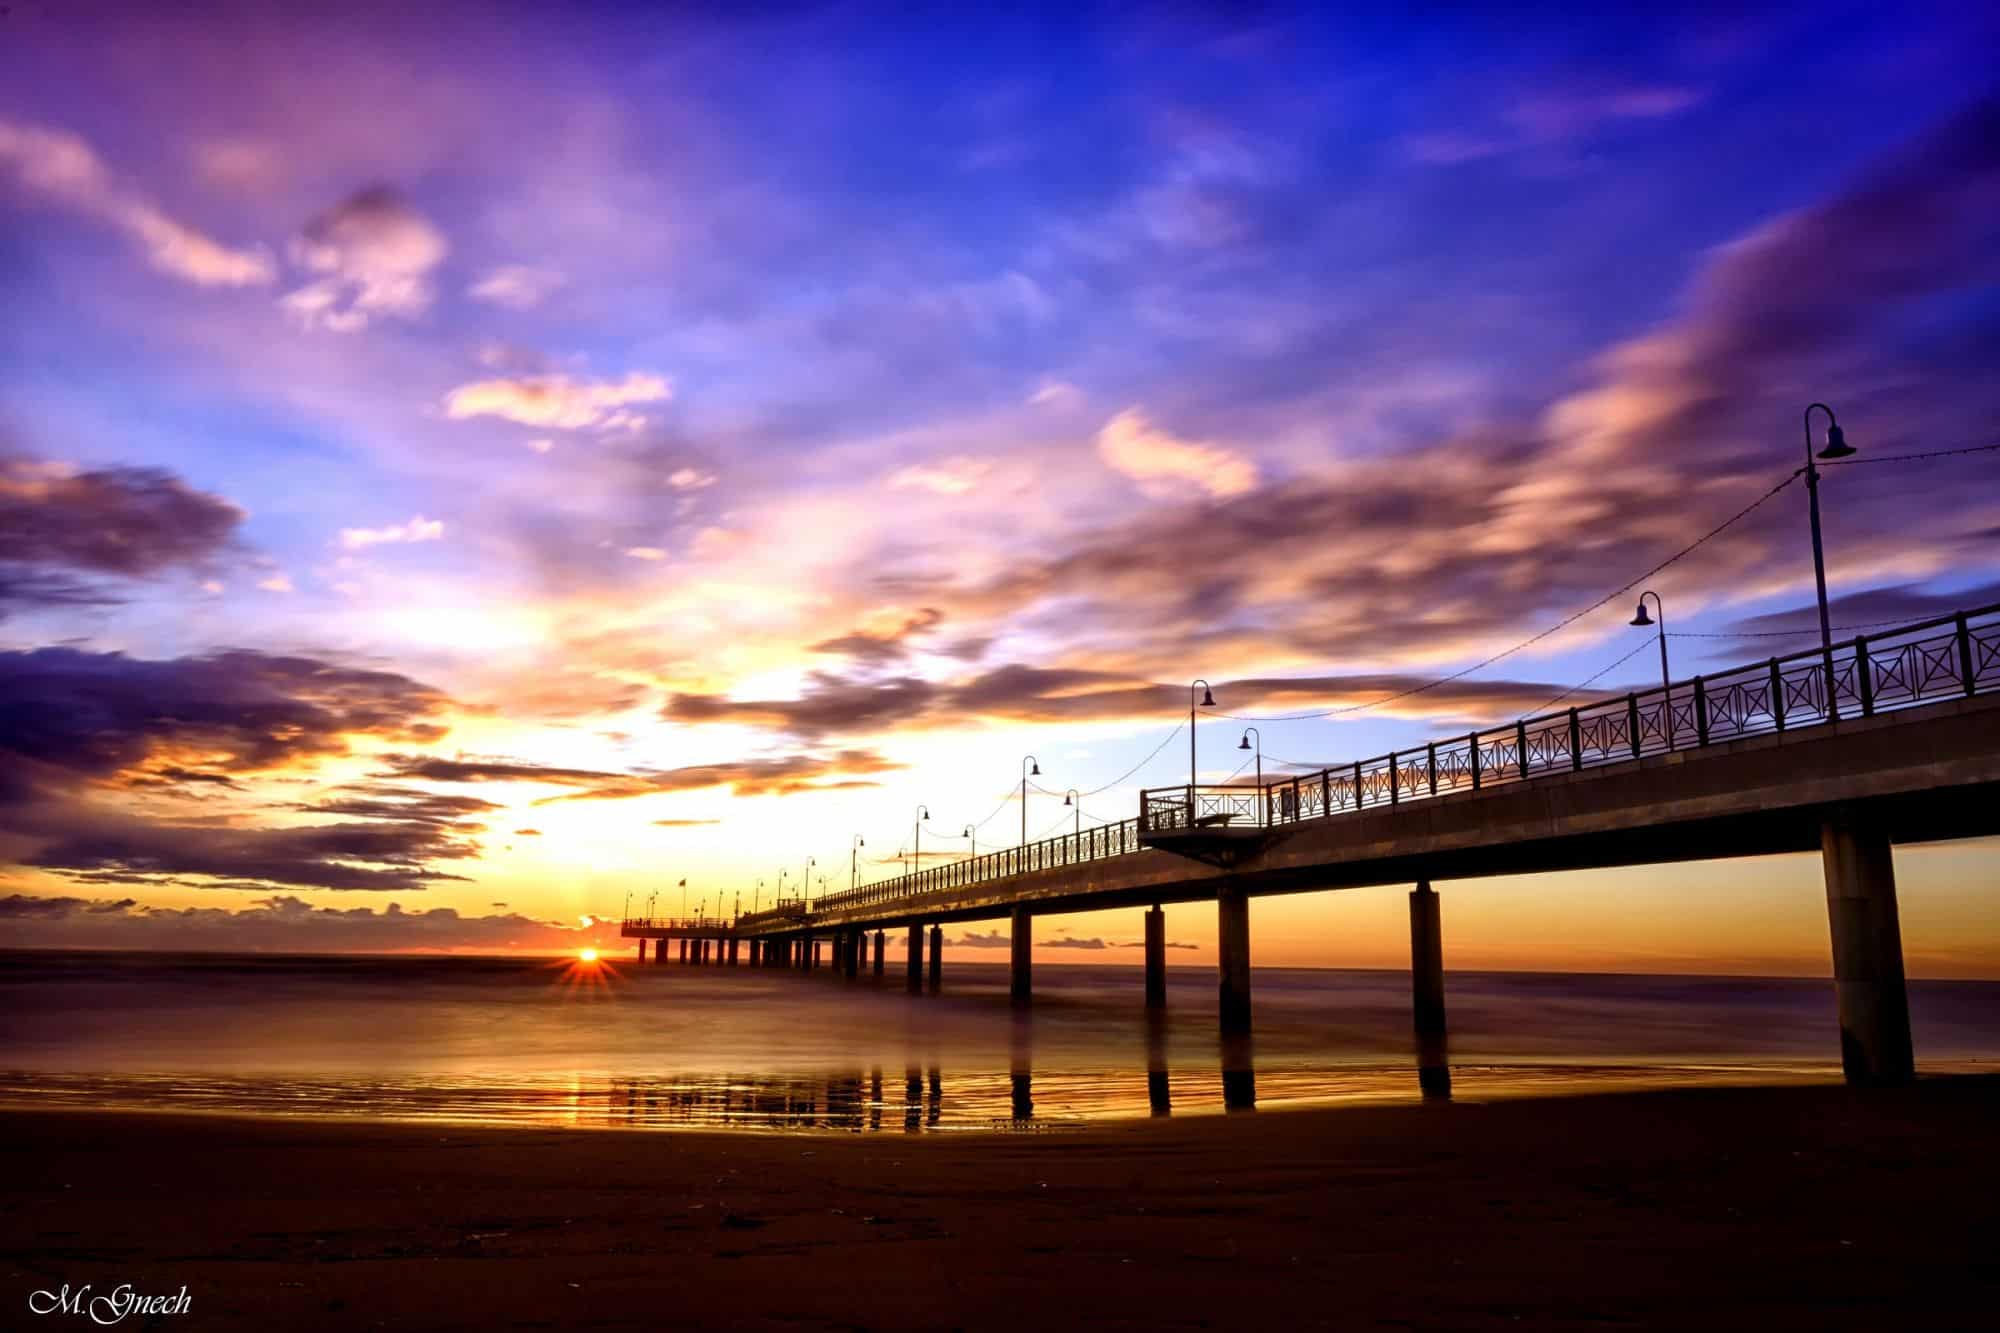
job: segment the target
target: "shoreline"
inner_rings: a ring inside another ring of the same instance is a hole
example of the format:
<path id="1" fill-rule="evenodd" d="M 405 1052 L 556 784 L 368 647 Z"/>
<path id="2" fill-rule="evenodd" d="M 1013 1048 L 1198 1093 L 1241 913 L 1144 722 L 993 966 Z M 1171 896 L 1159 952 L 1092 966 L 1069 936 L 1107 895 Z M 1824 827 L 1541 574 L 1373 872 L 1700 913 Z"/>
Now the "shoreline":
<path id="1" fill-rule="evenodd" d="M 1956 1327 L 1988 1318 L 2000 1281 L 1986 1244 L 2000 1222 L 2000 1156 L 1991 1145 L 2000 1074 L 1933 1076 L 1908 1089 L 1868 1091 L 1833 1085 L 1683 1088 L 1411 1106 L 1291 1107 L 1245 1114 L 1094 1122 L 1056 1132 L 884 1135 L 556 1129 L 48 1109 L 1 1111 L 3 1302 L 67 1282 L 191 1296 L 190 1328 L 683 1326 L 936 1328 L 1000 1323 L 1481 1328 L 1616 1323 L 1649 1327 Z"/>

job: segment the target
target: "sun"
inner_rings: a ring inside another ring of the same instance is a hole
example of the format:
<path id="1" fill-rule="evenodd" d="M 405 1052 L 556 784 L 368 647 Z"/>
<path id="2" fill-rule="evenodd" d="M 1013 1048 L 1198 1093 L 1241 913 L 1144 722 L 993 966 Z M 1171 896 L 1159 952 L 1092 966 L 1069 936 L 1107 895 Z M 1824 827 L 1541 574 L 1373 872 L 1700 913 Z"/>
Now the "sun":
<path id="1" fill-rule="evenodd" d="M 579 957 L 582 962 L 587 963 L 595 963 L 598 959 L 598 952 L 595 948 L 589 947 L 585 947 L 579 951 Z"/>

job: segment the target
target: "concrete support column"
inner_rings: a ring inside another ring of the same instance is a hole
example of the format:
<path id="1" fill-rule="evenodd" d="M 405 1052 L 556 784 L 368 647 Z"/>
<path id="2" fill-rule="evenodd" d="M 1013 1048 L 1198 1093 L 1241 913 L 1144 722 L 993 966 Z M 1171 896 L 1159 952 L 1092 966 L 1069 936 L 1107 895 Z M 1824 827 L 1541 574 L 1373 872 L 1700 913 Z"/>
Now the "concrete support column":
<path id="1" fill-rule="evenodd" d="M 943 939 L 941 925 L 933 925 L 930 930 L 928 988 L 929 993 L 938 994 L 941 988 L 941 971 Z"/>
<path id="2" fill-rule="evenodd" d="M 637 961 L 639 965 L 645 965 L 647 958 L 647 941 L 642 937 L 638 942 L 638 946 Z"/>
<path id="3" fill-rule="evenodd" d="M 689 941 L 685 938 L 679 939 L 678 960 L 682 965 L 688 963 L 688 949 Z"/>
<path id="4" fill-rule="evenodd" d="M 1914 1061 L 1890 840 L 1879 822 L 1860 812 L 1841 809 L 1822 824 L 1822 854 L 1828 904 L 1843 1065 L 1846 1080 L 1853 1085 L 1898 1085 L 1914 1080 Z"/>
<path id="5" fill-rule="evenodd" d="M 1219 993 L 1221 1029 L 1226 1033 L 1247 1033 L 1251 1028 L 1251 999 L 1248 898 L 1239 888 L 1225 887 L 1218 894 Z"/>
<path id="6" fill-rule="evenodd" d="M 885 972 L 886 942 L 885 933 L 879 929 L 874 935 L 874 949 L 873 974 L 879 980 Z"/>
<path id="7" fill-rule="evenodd" d="M 923 926 L 917 922 L 909 926 L 907 949 L 907 990 L 912 994 L 920 993 L 923 979 Z"/>
<path id="8" fill-rule="evenodd" d="M 732 938 L 728 941 L 727 950 L 727 964 L 733 967 L 739 964 L 739 939 Z"/>
<path id="9" fill-rule="evenodd" d="M 1165 954 L 1166 933 L 1163 909 L 1157 905 L 1145 913 L 1144 930 L 1145 1001 L 1147 1009 L 1164 1009 L 1166 1005 Z"/>
<path id="10" fill-rule="evenodd" d="M 1421 881 L 1409 895 L 1414 1023 L 1417 1046 L 1420 1091 L 1426 1097 L 1449 1098 L 1450 1080 L 1441 942 L 1440 900 L 1428 880 Z"/>
<path id="11" fill-rule="evenodd" d="M 856 929 L 848 933 L 848 947 L 846 959 L 846 977 L 851 981 L 859 976 L 863 957 L 866 947 L 866 936 L 864 931 Z"/>
<path id="12" fill-rule="evenodd" d="M 1016 1006 L 1028 1006 L 1032 1000 L 1032 917 L 1026 906 L 1016 906 L 1012 911 L 1010 919 L 1010 1002 Z"/>

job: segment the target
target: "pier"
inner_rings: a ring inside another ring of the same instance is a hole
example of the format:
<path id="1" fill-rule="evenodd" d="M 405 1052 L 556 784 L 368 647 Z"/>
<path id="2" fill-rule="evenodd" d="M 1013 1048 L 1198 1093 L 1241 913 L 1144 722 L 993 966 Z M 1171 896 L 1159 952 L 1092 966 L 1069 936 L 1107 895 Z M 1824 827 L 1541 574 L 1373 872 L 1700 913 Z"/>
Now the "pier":
<path id="1" fill-rule="evenodd" d="M 1030 930 L 1035 915 L 1131 908 L 1145 912 L 1145 1005 L 1164 1006 L 1164 903 L 1215 902 L 1218 915 L 1218 1014 L 1225 1040 L 1252 1030 L 1251 900 L 1266 895 L 1410 884 L 1414 1035 L 1424 1093 L 1449 1095 L 1442 903 L 1431 882 L 1817 850 L 1823 859 L 1844 1074 L 1851 1084 L 1896 1085 L 1915 1077 L 1891 851 L 1893 845 L 2000 834 L 2000 606 L 1988 606 L 1841 643 L 1735 667 L 1273 781 L 1148 788 L 1127 820 L 949 863 L 725 922 L 626 921 L 623 935 L 696 953 L 690 961 L 735 962 L 741 941 L 754 965 L 813 968 L 824 941 L 844 978 L 855 981 L 871 933 L 877 979 L 890 934 L 906 938 L 906 988 L 915 997 L 944 989 L 943 924 L 1006 918 L 1011 932 L 1011 1002 L 1033 1004 Z"/>

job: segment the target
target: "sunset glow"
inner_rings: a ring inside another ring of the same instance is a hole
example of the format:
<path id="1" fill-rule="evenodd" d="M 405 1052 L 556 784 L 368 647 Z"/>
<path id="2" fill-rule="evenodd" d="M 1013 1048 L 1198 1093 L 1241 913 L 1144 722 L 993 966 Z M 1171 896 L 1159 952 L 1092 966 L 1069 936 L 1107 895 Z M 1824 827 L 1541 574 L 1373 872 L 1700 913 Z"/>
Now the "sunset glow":
<path id="1" fill-rule="evenodd" d="M 615 961 L 623 914 L 730 916 L 785 893 L 825 893 L 922 865 L 1131 817 L 1144 787 L 1188 781 L 1187 681 L 1214 681 L 1193 765 L 1202 780 L 1297 773 L 1658 680 L 1651 637 L 1601 597 L 1710 532 L 1797 468 L 1803 405 L 1826 397 L 1869 457 L 1990 444 L 2000 390 L 1992 372 L 2000 128 L 1990 19 L 1970 5 L 1911 36 L 1888 15 L 1852 15 L 1813 40 L 1854 85 L 1831 97 L 1791 79 L 1787 22 L 1605 15 L 1535 27 L 1463 14 L 1420 38 L 1311 12 L 1136 11 L 1058 31 L 1024 15 L 957 32 L 881 17 L 836 40 L 810 9 L 735 24 L 690 8 L 416 6 L 204 22 L 180 6 L 106 6 L 88 23 L 31 4 L 0 23 L 0 784 L 0 889 L 8 943 L 91 948 L 498 952 Z M 1825 918 L 1810 857 L 1448 885 L 1454 959 L 1515 968 L 1825 972 Z M 1833 623 L 1854 628 L 2000 601 L 2000 468 L 1992 454 L 1830 472 L 1824 489 Z M 1663 570 L 1677 675 L 1815 643 L 1804 502 L 1796 486 Z M 1898 850 L 1913 974 L 2000 977 L 1999 846 Z M 1406 962 L 1400 885 L 1260 903 L 1261 960 L 1322 967 Z M 1138 961 L 1135 913 L 1051 920 L 1035 948 L 1049 961 Z M 1215 964 L 1213 913 L 1174 908 L 1175 963 Z M 1003 962 L 980 927 L 955 951 Z"/>

